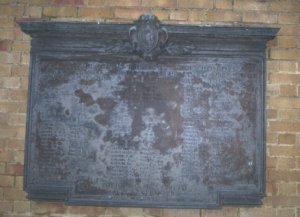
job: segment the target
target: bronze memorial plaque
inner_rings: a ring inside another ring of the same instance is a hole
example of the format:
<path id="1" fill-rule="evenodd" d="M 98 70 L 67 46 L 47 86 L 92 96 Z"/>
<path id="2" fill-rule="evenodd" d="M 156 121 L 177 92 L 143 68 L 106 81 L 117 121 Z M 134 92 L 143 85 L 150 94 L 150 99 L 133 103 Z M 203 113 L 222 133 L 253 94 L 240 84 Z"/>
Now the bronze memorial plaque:
<path id="1" fill-rule="evenodd" d="M 75 205 L 202 208 L 219 207 L 223 205 L 256 205 L 261 203 L 265 188 L 265 45 L 278 31 L 276 28 L 248 27 L 161 25 L 154 15 L 146 14 L 133 24 L 66 23 L 62 22 L 20 22 L 22 30 L 32 36 L 30 87 L 26 141 L 25 186 L 29 198 L 37 200 L 56 200 Z"/>

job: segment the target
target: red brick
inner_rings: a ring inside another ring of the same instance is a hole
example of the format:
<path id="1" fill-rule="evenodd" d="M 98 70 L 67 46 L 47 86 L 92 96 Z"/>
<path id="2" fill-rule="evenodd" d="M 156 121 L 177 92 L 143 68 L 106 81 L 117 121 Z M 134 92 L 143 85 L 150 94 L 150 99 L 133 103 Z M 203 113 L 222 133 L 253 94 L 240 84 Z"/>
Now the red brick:
<path id="1" fill-rule="evenodd" d="M 276 11 L 293 12 L 300 12 L 300 2 L 296 1 L 271 1 L 271 10 Z"/>
<path id="2" fill-rule="evenodd" d="M 176 8 L 177 4 L 177 1 L 175 0 L 142 0 L 142 6 L 149 7 L 154 7 L 171 8 Z"/>
<path id="3" fill-rule="evenodd" d="M 13 29 L 7 29 L 4 31 L 0 31 L 0 39 L 3 40 L 7 39 L 8 40 L 12 40 L 10 39 L 14 38 L 14 33 Z"/>
<path id="4" fill-rule="evenodd" d="M 268 156 L 266 159 L 266 167 L 269 168 L 276 168 L 277 162 L 277 158 L 275 157 Z"/>
<path id="5" fill-rule="evenodd" d="M 103 213 L 104 215 L 105 209 L 104 207 L 98 207 L 82 206 L 68 206 L 67 209 L 67 213 L 74 214 L 78 214 L 91 215 L 91 216 L 95 214 L 96 212 L 98 215 Z"/>
<path id="6" fill-rule="evenodd" d="M 234 3 L 234 9 L 239 10 L 244 10 L 249 11 L 253 10 L 254 11 L 267 10 L 268 8 L 268 2 L 251 1 L 251 0 L 246 1 L 244 0 L 235 0 Z"/>
<path id="7" fill-rule="evenodd" d="M 278 46 L 281 48 L 293 48 L 297 47 L 297 38 L 295 37 L 278 37 Z"/>
<path id="8" fill-rule="evenodd" d="M 189 20 L 190 22 L 201 21 L 206 21 L 207 17 L 206 19 L 207 15 L 207 11 L 205 10 L 189 10 Z"/>
<path id="9" fill-rule="evenodd" d="M 0 175 L 0 187 L 13 187 L 14 183 L 14 177 L 12 176 L 4 175 Z"/>
<path id="10" fill-rule="evenodd" d="M 191 210 L 185 209 L 187 210 L 181 209 L 163 209 L 163 217 L 184 217 L 182 216 L 187 217 L 199 217 L 200 215 L 200 210 L 196 210 L 190 209 Z"/>
<path id="11" fill-rule="evenodd" d="M 3 76 L 10 76 L 11 72 L 11 65 L 9 64 L 0 64 L 0 74 L 1 78 Z M 4 82 L 5 81 L 2 81 L 2 86 Z M 0 83 L 1 85 L 1 80 Z"/>
<path id="12" fill-rule="evenodd" d="M 11 68 L 11 72 L 12 76 L 28 76 L 29 72 L 29 67 L 25 65 L 13 65 Z"/>
<path id="13" fill-rule="evenodd" d="M 12 64 L 12 63 L 16 64 L 20 63 L 20 56 L 21 56 L 20 52 L 14 52 L 10 53 L 6 52 L 0 52 L 0 63 L 8 64 L 6 63 Z M 9 67 L 11 68 L 14 66 Z"/>
<path id="14" fill-rule="evenodd" d="M 8 16 L 14 16 L 19 17 L 23 15 L 24 7 L 22 6 L 5 5 L 4 6 L 3 4 L 0 8 L 0 12 L 1 16 L 7 15 Z"/>
<path id="15" fill-rule="evenodd" d="M 14 18 L 4 17 L 0 17 L 0 24 L 1 28 L 12 27 L 14 26 L 15 22 L 14 23 Z"/>
<path id="16" fill-rule="evenodd" d="M 106 0 L 88 0 L 88 5 L 102 6 L 106 6 Z M 124 0 L 123 2 L 125 2 Z"/>
<path id="17" fill-rule="evenodd" d="M 11 48 L 11 41 L 9 40 L 0 40 L 0 51 L 9 51 Z"/>
<path id="18" fill-rule="evenodd" d="M 282 121 L 269 121 L 269 130 L 274 131 L 285 131 L 296 132 L 300 131 L 300 122 L 296 122 Z"/>
<path id="19" fill-rule="evenodd" d="M 270 169 L 268 172 L 267 180 L 270 181 L 275 181 L 280 182 L 278 181 L 293 182 L 298 182 L 300 179 L 300 171 L 290 171 L 278 170 Z"/>
<path id="20" fill-rule="evenodd" d="M 215 0 L 215 5 L 214 5 L 216 9 L 232 9 L 233 5 L 233 0 Z"/>
<path id="21" fill-rule="evenodd" d="M 51 6 L 48 6 L 43 8 L 42 15 L 44 17 L 76 17 L 77 15 L 77 8 L 69 6 L 59 6 L 55 7 Z M 100 14 L 101 9 L 98 9 Z M 84 8 L 79 8 L 82 9 Z"/>
<path id="22" fill-rule="evenodd" d="M 66 4 L 77 5 L 83 5 L 84 3 L 84 1 L 82 0 L 54 0 L 54 4 L 62 5 Z"/>
<path id="23" fill-rule="evenodd" d="M 0 61 L 1 65 L 2 63 L 7 64 L 5 63 L 10 63 L 14 62 L 12 60 L 12 55 L 10 53 L 6 52 L 1 52 L 0 50 Z M 0 41 L 0 45 L 1 47 L 1 43 Z"/>
<path id="24" fill-rule="evenodd" d="M 9 90 L 7 89 L 0 89 L 0 100 L 3 101 L 7 101 L 9 97 Z M 0 112 L 4 112 L 3 111 L 0 107 Z M 0 104 L 1 106 L 1 102 Z"/>
<path id="25" fill-rule="evenodd" d="M 0 129 L 0 138 L 8 138 L 17 136 L 17 130 L 13 127 L 3 127 L 1 128 Z M 1 156 L 1 152 L 0 154 Z"/>
<path id="26" fill-rule="evenodd" d="M 137 7 L 141 5 L 141 0 L 109 0 L 105 2 L 107 3 L 105 4 L 108 4 L 110 6 L 127 7 Z"/>
<path id="27" fill-rule="evenodd" d="M 8 163 L 6 169 L 6 173 L 9 175 L 19 175 L 17 176 L 23 175 L 23 165 L 19 163 Z"/>
<path id="28" fill-rule="evenodd" d="M 6 114 L 1 114 L 0 112 L 0 125 L 3 126 L 7 126 L 8 124 L 8 115 Z"/>
<path id="29" fill-rule="evenodd" d="M 8 146 L 10 150 L 24 150 L 24 140 L 20 140 L 15 138 L 10 138 L 8 141 Z"/>
<path id="30" fill-rule="evenodd" d="M 16 23 L 24 21 L 24 22 L 37 21 L 48 21 L 48 19 L 41 18 L 27 17 L 19 17 L 15 19 L 16 21 Z M 26 38 L 26 34 L 24 33 L 19 29 L 15 30 L 21 33 L 20 34 L 24 35 Z"/>
<path id="31" fill-rule="evenodd" d="M 0 188 L 0 200 L 1 202 L 4 198 L 3 193 L 3 188 Z M 0 212 L 1 212 L 1 211 L 0 210 Z"/>
<path id="32" fill-rule="evenodd" d="M 115 11 L 115 17 L 118 18 L 126 19 L 131 20 L 135 20 L 139 18 L 142 14 L 149 12 L 149 10 L 134 8 L 117 8 Z"/>
<path id="33" fill-rule="evenodd" d="M 0 173 L 1 175 L 5 173 L 6 169 L 6 163 L 4 162 L 0 162 Z M 1 191 L 0 193 L 0 200 L 1 198 Z"/>
<path id="34" fill-rule="evenodd" d="M 278 210 L 277 208 L 277 213 L 276 217 L 295 217 L 295 210 L 290 208 L 289 209 L 285 208 L 281 209 L 280 207 Z"/>
<path id="35" fill-rule="evenodd" d="M 13 203 L 10 201 L 0 201 L 0 212 L 11 212 L 13 209 Z"/>
<path id="36" fill-rule="evenodd" d="M 64 213 L 66 211 L 66 207 L 63 203 L 53 202 L 52 203 L 46 202 L 32 202 L 32 207 L 31 211 L 36 214 L 43 214 L 52 213 L 50 214 L 57 213 Z"/>
<path id="37" fill-rule="evenodd" d="M 152 8 L 151 13 L 158 17 L 159 20 L 162 21 L 169 20 L 169 18 L 170 12 L 167 10 L 153 9 Z"/>
<path id="38" fill-rule="evenodd" d="M 23 183 L 24 181 L 23 176 L 16 176 L 15 179 L 15 188 L 18 189 L 23 190 Z"/>
<path id="39" fill-rule="evenodd" d="M 232 207 L 223 207 L 222 209 L 208 210 L 203 210 L 203 212 L 201 216 L 206 217 L 226 217 L 228 216 L 233 217 L 237 217 L 238 215 L 238 208 Z"/>
<path id="40" fill-rule="evenodd" d="M 276 133 L 268 132 L 267 135 L 267 143 L 277 143 L 278 139 L 278 137 Z"/>
<path id="41" fill-rule="evenodd" d="M 276 47 L 278 46 L 278 39 L 276 38 L 273 39 L 268 41 L 267 44 L 267 48 Z"/>
<path id="42" fill-rule="evenodd" d="M 300 197 L 294 196 L 272 196 L 265 198 L 265 204 L 266 206 L 270 206 L 270 205 L 274 207 L 297 207 L 300 203 Z"/>
<path id="43" fill-rule="evenodd" d="M 28 212 L 26 213 L 30 212 L 30 201 L 14 201 L 14 203 L 13 208 L 14 212 L 24 213 Z"/>
<path id="44" fill-rule="evenodd" d="M 208 11 L 207 14 L 207 20 L 209 21 L 216 22 L 214 21 L 227 22 L 237 22 L 241 21 L 242 17 L 240 13 L 235 12 L 231 11 Z"/>
<path id="45" fill-rule="evenodd" d="M 13 156 L 13 152 L 10 150 L 1 150 L 0 148 L 0 161 L 6 162 L 10 162 L 13 161 L 14 157 Z"/>
<path id="46" fill-rule="evenodd" d="M 41 18 L 42 14 L 42 7 L 34 6 L 30 7 L 26 7 L 25 10 L 25 15 L 31 17 L 37 18 Z"/>
<path id="47" fill-rule="evenodd" d="M 295 195 L 297 192 L 297 184 L 296 182 L 288 183 L 286 182 L 282 182 L 278 184 L 278 195 Z"/>
<path id="48" fill-rule="evenodd" d="M 213 8 L 213 1 L 209 0 L 178 0 L 178 7 L 181 8 L 189 8 L 193 9 L 198 8 Z"/>
<path id="49" fill-rule="evenodd" d="M 162 216 L 163 214 L 163 209 L 159 208 L 144 208 L 143 210 L 146 215 L 144 216 L 148 216 L 151 217 L 149 216 L 158 217 L 164 217 Z"/>
<path id="50" fill-rule="evenodd" d="M 271 208 L 240 208 L 240 217 L 272 217 L 276 216 L 276 210 Z"/>
<path id="51" fill-rule="evenodd" d="M 300 33 L 299 26 L 297 25 L 289 25 L 285 24 L 287 25 L 281 25 L 279 32 L 278 31 L 277 36 L 292 36 L 296 37 L 300 35 Z"/>
<path id="52" fill-rule="evenodd" d="M 30 4 L 33 5 L 48 5 L 53 4 L 53 0 L 30 0 Z M 28 1 L 29 3 L 29 0 Z"/>
<path id="53" fill-rule="evenodd" d="M 9 119 L 8 118 L 8 114 L 1 114 L 0 112 L 0 125 L 4 127 L 8 126 Z M 0 147 L 1 149 L 1 145 Z"/>
<path id="54" fill-rule="evenodd" d="M 266 185 L 266 190 L 267 196 L 274 195 L 276 195 L 278 191 L 278 189 L 276 184 L 273 180 L 273 182 L 268 182 L 267 180 Z"/>
<path id="55" fill-rule="evenodd" d="M 277 84 L 269 84 L 267 87 L 267 91 L 266 95 L 269 99 L 269 97 L 279 96 L 280 90 L 280 86 Z"/>
<path id="56" fill-rule="evenodd" d="M 20 77 L 20 82 L 21 84 L 20 89 L 22 89 L 26 91 L 27 91 L 28 85 L 28 77 Z"/>
<path id="57" fill-rule="evenodd" d="M 277 110 L 275 109 L 267 109 L 267 118 L 270 119 L 276 119 L 277 117 Z"/>
<path id="58" fill-rule="evenodd" d="M 268 148 L 270 149 L 269 150 L 270 156 L 283 156 L 287 157 L 294 156 L 300 156 L 300 146 L 272 146 Z"/>
<path id="59" fill-rule="evenodd" d="M 30 54 L 28 53 L 26 53 L 22 52 L 21 59 L 21 64 L 24 65 L 29 65 L 30 58 Z"/>
<path id="60" fill-rule="evenodd" d="M 188 11 L 171 11 L 170 16 L 170 20 L 173 20 L 184 21 L 188 20 L 188 15 L 189 17 Z"/>
<path id="61" fill-rule="evenodd" d="M 253 12 L 245 12 L 243 15 L 243 22 L 258 23 L 277 23 L 277 15 L 273 13 L 259 12 L 255 12 L 251 11 Z"/>
<path id="62" fill-rule="evenodd" d="M 13 200 L 22 201 L 26 200 L 26 193 L 22 190 L 17 189 L 13 188 L 4 188 L 4 198 L 9 201 L 15 201 Z"/>
<path id="63" fill-rule="evenodd" d="M 10 89 L 9 96 L 10 94 L 10 99 L 13 100 L 23 101 L 27 100 L 27 91 L 21 90 L 12 89 L 11 91 Z M 24 118 L 22 117 L 21 117 L 22 119 Z"/>
<path id="64" fill-rule="evenodd" d="M 283 110 L 279 110 L 278 113 L 278 119 L 289 120 L 295 120 L 299 118 L 300 111 L 299 110 L 299 109 L 281 109 Z"/>
<path id="65" fill-rule="evenodd" d="M 295 85 L 281 85 L 280 88 L 280 96 L 297 96 L 297 86 Z"/>
<path id="66" fill-rule="evenodd" d="M 295 158 L 285 157 L 281 157 L 277 158 L 277 169 L 280 170 L 288 170 L 295 169 L 296 165 L 296 163 Z"/>
<path id="67" fill-rule="evenodd" d="M 20 82 L 20 78 L 14 77 L 6 77 L 2 78 L 3 80 L 3 87 L 5 88 L 12 89 L 16 89 L 20 88 L 21 84 Z"/>
<path id="68" fill-rule="evenodd" d="M 300 108 L 300 98 L 296 98 L 280 97 L 273 97 L 268 100 L 268 106 L 271 108 L 288 108 L 286 109 Z"/>
<path id="69" fill-rule="evenodd" d="M 290 134 L 284 133 L 286 134 L 280 134 L 278 138 L 279 141 L 277 142 L 280 144 L 295 144 L 296 138 L 295 134 Z"/>
<path id="70" fill-rule="evenodd" d="M 24 41 L 23 39 L 25 34 L 25 33 L 22 32 L 20 28 L 15 28 L 14 30 L 13 28 L 14 39 L 15 41 L 20 42 Z M 29 20 L 27 21 L 35 21 L 37 19 L 39 20 L 40 18 L 28 18 Z M 28 45 L 30 44 L 30 40 L 26 40 L 25 42 L 29 43 L 28 44 Z M 30 20 L 33 19 L 35 20 Z"/>
<path id="71" fill-rule="evenodd" d="M 23 164 L 24 162 L 24 151 L 22 150 L 15 150 L 14 153 L 14 162 L 17 163 Z M 19 129 L 23 130 L 21 131 L 24 131 L 24 128 L 23 127 Z M 24 140 L 24 135 L 22 136 L 20 136 L 19 139 L 23 137 Z"/>
<path id="72" fill-rule="evenodd" d="M 22 113 L 26 113 L 27 111 L 27 103 L 24 101 L 20 101 L 18 104 L 19 108 L 19 112 Z"/>
<path id="73" fill-rule="evenodd" d="M 300 74 L 296 74 L 276 73 L 277 74 L 273 73 L 269 74 L 269 81 L 270 83 L 285 84 L 296 84 L 300 83 Z"/>
<path id="74" fill-rule="evenodd" d="M 12 50 L 16 52 L 16 51 L 21 52 L 29 52 L 30 50 L 30 43 L 26 41 L 19 41 L 15 40 L 12 45 Z"/>
<path id="75" fill-rule="evenodd" d="M 118 210 L 114 210 L 112 213 L 113 216 L 120 216 L 118 215 L 123 216 L 145 216 L 144 210 L 141 208 L 119 208 Z"/>
<path id="76" fill-rule="evenodd" d="M 14 112 L 18 112 L 19 110 L 19 106 L 18 108 L 19 104 L 17 102 L 1 101 L 0 102 L 0 112 L 5 113 Z"/>
<path id="77" fill-rule="evenodd" d="M 281 13 L 279 14 L 278 23 L 281 24 L 296 24 L 298 21 L 297 16 L 295 14 L 287 13 Z"/>
<path id="78" fill-rule="evenodd" d="M 291 72 L 296 72 L 297 70 L 297 65 L 298 65 L 297 61 L 285 61 L 283 60 L 279 62 L 279 69 L 280 71 Z"/>
<path id="79" fill-rule="evenodd" d="M 272 71 L 272 73 L 280 71 L 279 70 L 279 61 L 275 60 L 267 60 L 266 65 L 267 63 L 267 67 L 268 73 L 271 73 Z"/>

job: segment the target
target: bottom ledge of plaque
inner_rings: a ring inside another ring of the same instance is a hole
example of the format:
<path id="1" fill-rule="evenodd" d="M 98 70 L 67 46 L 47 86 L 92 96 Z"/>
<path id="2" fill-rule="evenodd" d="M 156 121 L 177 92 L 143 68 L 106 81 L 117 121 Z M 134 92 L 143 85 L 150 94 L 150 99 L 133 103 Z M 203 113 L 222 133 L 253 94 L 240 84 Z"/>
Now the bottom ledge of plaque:
<path id="1" fill-rule="evenodd" d="M 262 204 L 262 199 L 265 195 L 260 193 L 254 194 L 245 194 L 237 193 L 235 194 L 231 192 L 230 194 L 224 194 L 218 193 L 217 199 L 215 203 L 201 202 L 196 202 L 192 201 L 184 202 L 172 201 L 156 202 L 155 200 L 151 201 L 131 200 L 113 200 L 101 199 L 100 197 L 93 195 L 74 195 L 70 194 L 68 199 L 66 200 L 66 204 L 71 205 L 103 206 L 110 207 L 132 207 L 155 208 L 174 208 L 193 209 L 204 208 L 208 209 L 221 208 L 223 205 L 228 206 L 232 205 L 249 206 L 258 206 Z"/>
<path id="2" fill-rule="evenodd" d="M 206 208 L 211 209 L 216 208 L 220 208 L 223 206 L 237 205 L 242 206 L 258 206 L 262 204 L 262 200 L 264 196 L 264 193 L 255 191 L 224 191 L 216 192 L 215 200 L 206 201 L 202 200 L 195 202 L 196 200 L 183 199 L 176 198 L 171 200 L 157 200 L 157 198 L 144 198 L 142 199 L 129 197 L 126 199 L 114 196 L 108 198 L 103 195 L 93 194 L 77 194 L 73 191 L 65 186 L 36 186 L 29 185 L 31 186 L 26 186 L 24 190 L 28 193 L 27 198 L 32 200 L 45 201 L 60 201 L 64 202 L 68 205 L 93 206 L 118 207 L 132 207 L 155 208 L 184 208 L 189 209 Z"/>
<path id="3" fill-rule="evenodd" d="M 27 197 L 29 200 L 40 201 L 50 201 L 48 202 L 55 201 L 66 201 L 66 195 L 68 195 L 67 191 L 65 186 L 51 186 L 44 187 L 46 186 L 32 185 L 27 185 L 25 186 L 24 187 L 24 191 L 27 192 Z"/>
<path id="4" fill-rule="evenodd" d="M 234 194 L 236 195 L 230 194 L 221 194 L 220 199 L 222 205 L 231 205 L 250 206 L 258 206 L 262 205 L 262 200 L 265 195 L 262 193 L 259 193 L 255 194 Z"/>

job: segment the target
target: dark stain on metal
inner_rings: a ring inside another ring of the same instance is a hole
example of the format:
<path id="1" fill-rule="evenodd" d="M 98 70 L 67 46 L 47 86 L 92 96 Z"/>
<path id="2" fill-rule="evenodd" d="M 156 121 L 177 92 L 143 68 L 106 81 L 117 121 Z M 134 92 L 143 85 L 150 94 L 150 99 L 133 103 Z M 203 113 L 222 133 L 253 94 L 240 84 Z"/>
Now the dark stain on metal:
<path id="1" fill-rule="evenodd" d="M 94 104 L 95 102 L 92 97 L 92 96 L 84 92 L 83 90 L 79 89 L 78 90 L 74 90 L 76 91 L 74 92 L 76 96 L 80 98 L 80 103 L 84 103 L 86 106 L 90 106 Z"/>

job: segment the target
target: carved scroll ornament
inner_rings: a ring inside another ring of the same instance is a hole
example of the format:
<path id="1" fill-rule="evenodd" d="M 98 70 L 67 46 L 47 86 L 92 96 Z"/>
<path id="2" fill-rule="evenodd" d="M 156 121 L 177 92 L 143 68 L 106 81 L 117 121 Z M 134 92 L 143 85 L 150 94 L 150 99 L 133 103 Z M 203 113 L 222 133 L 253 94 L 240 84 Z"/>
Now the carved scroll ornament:
<path id="1" fill-rule="evenodd" d="M 133 50 L 139 55 L 146 60 L 153 60 L 159 55 L 166 44 L 168 38 L 168 34 L 166 28 L 160 27 L 160 23 L 156 16 L 149 14 L 145 14 L 141 16 L 134 26 L 129 29 L 129 35 L 131 42 Z"/>

